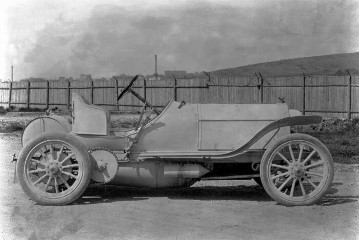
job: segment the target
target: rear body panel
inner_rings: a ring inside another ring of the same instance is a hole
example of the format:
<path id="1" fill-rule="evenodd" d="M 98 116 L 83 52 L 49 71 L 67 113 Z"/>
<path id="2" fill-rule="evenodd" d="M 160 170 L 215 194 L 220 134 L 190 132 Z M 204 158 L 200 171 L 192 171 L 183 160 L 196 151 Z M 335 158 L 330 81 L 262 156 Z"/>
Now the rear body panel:
<path id="1" fill-rule="evenodd" d="M 288 110 L 287 105 L 283 104 L 208 104 L 198 105 L 199 115 L 199 150 L 226 150 L 230 151 L 241 147 L 245 144 L 257 133 L 267 125 L 277 120 L 288 116 Z M 270 139 L 274 135 L 271 133 L 268 134 L 251 147 L 251 149 L 261 149 Z M 288 129 L 284 129 L 276 136 L 281 136 L 285 134 L 289 134 Z"/>
<path id="2" fill-rule="evenodd" d="M 131 149 L 131 154 L 141 157 L 142 156 L 191 155 L 198 156 L 212 154 L 216 155 L 234 150 L 239 148 L 245 144 L 257 133 L 270 123 L 282 118 L 289 117 L 287 104 L 186 104 L 179 108 L 180 103 L 173 101 L 166 108 L 163 112 L 144 127 L 139 134 L 137 143 L 135 143 Z M 269 140 L 274 141 L 278 138 L 289 133 L 289 127 L 285 127 L 280 129 L 277 135 L 271 140 L 276 131 L 270 132 L 251 147 L 252 150 L 256 150 L 261 149 L 267 145 Z"/>

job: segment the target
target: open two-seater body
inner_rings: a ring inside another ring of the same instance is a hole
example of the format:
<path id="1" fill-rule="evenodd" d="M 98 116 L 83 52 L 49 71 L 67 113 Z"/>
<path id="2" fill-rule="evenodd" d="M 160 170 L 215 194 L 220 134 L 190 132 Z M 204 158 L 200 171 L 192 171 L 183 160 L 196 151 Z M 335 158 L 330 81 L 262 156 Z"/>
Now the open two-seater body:
<path id="1" fill-rule="evenodd" d="M 320 199 L 328 189 L 333 178 L 333 163 L 329 150 L 318 140 L 305 134 L 290 134 L 290 126 L 317 123 L 321 121 L 321 116 L 300 116 L 300 112 L 289 109 L 286 103 L 270 104 L 193 104 L 171 100 L 160 112 L 131 89 L 137 75 L 120 95 L 119 99 L 127 92 L 131 92 L 143 102 L 148 111 L 143 111 L 136 127 L 132 130 L 115 132 L 111 128 L 109 112 L 98 106 L 87 103 L 83 97 L 76 93 L 72 94 L 72 124 L 63 118 L 54 114 L 36 119 L 29 123 L 22 136 L 23 146 L 17 164 L 17 175 L 24 191 L 36 202 L 47 205 L 62 205 L 70 203 L 80 197 L 90 183 L 114 184 L 124 186 L 157 188 L 190 186 L 199 180 L 214 179 L 222 180 L 237 179 L 253 179 L 264 188 L 273 199 L 285 205 L 305 205 L 312 204 Z"/>

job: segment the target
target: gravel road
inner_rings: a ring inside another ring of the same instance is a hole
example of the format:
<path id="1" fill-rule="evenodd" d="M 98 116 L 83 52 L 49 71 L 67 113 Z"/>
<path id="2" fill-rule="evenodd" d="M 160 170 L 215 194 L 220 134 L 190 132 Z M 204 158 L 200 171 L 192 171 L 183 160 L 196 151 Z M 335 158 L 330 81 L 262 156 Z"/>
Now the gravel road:
<path id="1" fill-rule="evenodd" d="M 328 194 L 316 205 L 301 207 L 286 207 L 278 204 L 270 199 L 265 192 L 252 181 L 208 181 L 198 182 L 190 188 L 175 190 L 155 190 L 114 187 L 93 187 L 88 189 L 82 199 L 73 205 L 57 207 L 37 205 L 26 197 L 19 185 L 13 183 L 13 177 L 14 165 L 10 162 L 12 153 L 19 153 L 21 147 L 19 134 L 0 134 L 0 171 L 2 182 L 0 200 L 1 207 L 0 216 L 0 239 L 157 239 L 312 239 L 359 239 L 359 165 L 335 164 L 335 178 Z"/>

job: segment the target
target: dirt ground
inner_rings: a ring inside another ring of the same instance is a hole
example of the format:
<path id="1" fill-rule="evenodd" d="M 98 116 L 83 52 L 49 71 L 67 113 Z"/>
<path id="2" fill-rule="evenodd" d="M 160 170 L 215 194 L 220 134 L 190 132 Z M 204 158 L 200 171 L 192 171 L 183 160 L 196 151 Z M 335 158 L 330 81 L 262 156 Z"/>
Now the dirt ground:
<path id="1" fill-rule="evenodd" d="M 160 239 L 315 239 L 359 239 L 359 165 L 350 165 L 336 164 L 333 184 L 328 193 L 318 204 L 304 207 L 286 207 L 278 204 L 270 199 L 265 192 L 252 181 L 207 181 L 199 182 L 189 188 L 173 190 L 155 190 L 112 187 L 93 187 L 88 189 L 80 201 L 73 205 L 56 207 L 50 206 L 39 206 L 27 198 L 17 183 L 13 183 L 14 164 L 10 162 L 12 153 L 19 153 L 21 146 L 19 134 L 0 134 L 0 171 L 2 182 L 0 200 L 1 207 L 0 214 L 0 239 Z"/>

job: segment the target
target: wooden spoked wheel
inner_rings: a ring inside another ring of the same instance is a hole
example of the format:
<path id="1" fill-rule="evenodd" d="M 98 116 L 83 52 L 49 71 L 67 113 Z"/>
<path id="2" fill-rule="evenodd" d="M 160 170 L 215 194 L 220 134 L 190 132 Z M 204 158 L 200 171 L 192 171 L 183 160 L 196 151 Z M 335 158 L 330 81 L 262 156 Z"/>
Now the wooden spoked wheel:
<path id="1" fill-rule="evenodd" d="M 308 135 L 300 134 L 291 134 L 279 140 L 271 147 L 266 151 L 262 159 L 261 166 L 261 181 L 268 194 L 275 200 L 284 205 L 309 205 L 314 203 L 320 199 L 326 192 L 330 186 L 334 174 L 332 158 L 328 150 L 319 140 Z"/>
<path id="2" fill-rule="evenodd" d="M 18 160 L 17 172 L 20 183 L 25 192 L 32 199 L 40 204 L 47 205 L 62 205 L 70 203 L 79 198 L 87 187 L 90 179 L 91 167 L 91 162 L 86 149 L 77 139 L 72 136 L 61 134 L 46 134 L 25 146 Z"/>

